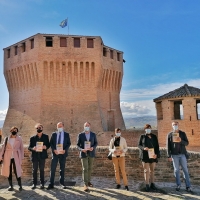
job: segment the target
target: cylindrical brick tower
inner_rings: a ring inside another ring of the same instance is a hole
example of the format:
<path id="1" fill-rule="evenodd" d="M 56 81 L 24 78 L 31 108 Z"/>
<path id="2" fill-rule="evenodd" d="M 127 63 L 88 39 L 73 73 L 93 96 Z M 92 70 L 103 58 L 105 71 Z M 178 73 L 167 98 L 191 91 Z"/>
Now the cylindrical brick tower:
<path id="1" fill-rule="evenodd" d="M 123 52 L 111 48 L 104 45 L 101 37 L 48 34 L 37 34 L 4 49 L 4 73 L 9 93 L 9 107 L 3 128 L 3 132 L 6 136 L 11 126 L 18 126 L 25 142 L 29 142 L 29 138 L 33 133 L 33 127 L 38 121 L 44 125 L 46 133 L 50 133 L 55 130 L 57 122 L 64 121 L 66 131 L 73 133 L 77 133 L 83 130 L 83 123 L 87 121 L 91 122 L 93 131 L 112 131 L 116 127 L 120 127 L 125 130 L 125 126 L 120 107 L 120 95 L 123 73 Z"/>

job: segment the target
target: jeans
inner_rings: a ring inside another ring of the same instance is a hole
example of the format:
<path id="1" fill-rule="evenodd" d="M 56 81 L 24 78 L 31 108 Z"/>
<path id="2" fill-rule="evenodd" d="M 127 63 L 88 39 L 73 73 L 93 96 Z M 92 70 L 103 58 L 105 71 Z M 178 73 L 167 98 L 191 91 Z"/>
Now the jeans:
<path id="1" fill-rule="evenodd" d="M 88 182 L 90 182 L 91 178 L 92 167 L 94 159 L 94 157 L 91 157 L 89 156 L 85 158 L 81 158 L 82 168 L 82 177 L 84 182 L 86 186 L 88 186 Z"/>
<path id="2" fill-rule="evenodd" d="M 54 185 L 55 172 L 56 170 L 57 164 L 59 161 L 60 167 L 60 184 L 64 185 L 64 181 L 65 167 L 66 157 L 62 155 L 54 155 L 52 159 L 51 165 L 50 178 L 50 183 L 53 187 Z"/>
<path id="3" fill-rule="evenodd" d="M 40 181 L 41 185 L 44 185 L 44 171 L 45 163 L 45 159 L 37 159 L 35 160 L 34 160 L 32 164 L 33 164 L 32 175 L 33 173 L 33 184 L 36 185 L 37 185 L 37 174 L 38 168 L 39 166 L 40 174 Z"/>
<path id="4" fill-rule="evenodd" d="M 176 183 L 177 185 L 181 185 L 180 176 L 180 166 L 181 166 L 183 171 L 183 175 L 185 180 L 186 187 L 190 187 L 191 186 L 190 181 L 189 174 L 187 166 L 187 162 L 186 158 L 184 154 L 181 154 L 177 155 L 172 155 L 172 158 L 174 170 L 174 175 L 176 179 Z"/>
<path id="5" fill-rule="evenodd" d="M 155 162 L 151 163 L 147 163 L 143 162 L 142 163 L 144 170 L 144 174 L 145 182 L 146 184 L 153 183 L 154 183 L 154 172 L 156 164 Z"/>

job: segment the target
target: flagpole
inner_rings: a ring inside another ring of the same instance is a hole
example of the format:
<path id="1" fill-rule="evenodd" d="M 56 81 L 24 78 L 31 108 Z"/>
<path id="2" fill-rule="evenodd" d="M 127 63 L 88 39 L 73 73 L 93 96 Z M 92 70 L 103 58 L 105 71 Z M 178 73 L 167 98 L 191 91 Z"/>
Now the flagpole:
<path id="1" fill-rule="evenodd" d="M 68 36 L 69 34 L 69 21 L 67 17 L 68 27 Z"/>

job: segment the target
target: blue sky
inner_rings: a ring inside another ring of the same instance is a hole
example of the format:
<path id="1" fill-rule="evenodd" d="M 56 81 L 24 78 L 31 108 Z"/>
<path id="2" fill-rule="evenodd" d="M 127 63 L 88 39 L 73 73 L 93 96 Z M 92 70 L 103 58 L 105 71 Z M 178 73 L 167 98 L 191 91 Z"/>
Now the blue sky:
<path id="1" fill-rule="evenodd" d="M 15 0 L 0 0 L 0 47 L 1 51 L 0 56 L 0 119 L 4 119 L 8 104 L 9 97 L 3 74 L 3 48 L 11 45 L 37 33 L 68 34 L 68 27 L 62 29 L 59 25 L 62 20 L 68 17 L 69 21 L 69 35 L 82 35 L 101 36 L 105 45 L 123 51 L 126 62 L 124 65 L 124 71 L 123 84 L 120 97 L 121 101 L 121 106 L 124 117 L 132 117 L 156 114 L 153 99 L 179 87 L 186 83 L 191 86 L 200 88 L 200 0 L 187 1 L 183 0 L 169 0 L 165 1 L 157 0 L 21 0 L 20 2 Z"/>

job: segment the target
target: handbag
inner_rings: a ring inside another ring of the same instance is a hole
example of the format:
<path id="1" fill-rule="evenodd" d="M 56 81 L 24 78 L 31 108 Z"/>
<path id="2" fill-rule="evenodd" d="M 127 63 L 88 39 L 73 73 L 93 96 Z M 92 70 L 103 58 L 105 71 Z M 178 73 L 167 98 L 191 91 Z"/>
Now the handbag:
<path id="1" fill-rule="evenodd" d="M 3 164 L 3 161 L 6 148 L 8 139 L 8 137 L 6 137 L 4 149 L 4 151 L 2 155 L 2 161 L 1 159 L 0 164 Z"/>
<path id="2" fill-rule="evenodd" d="M 110 160 L 112 160 L 112 152 L 109 152 L 108 156 L 106 157 Z"/>
<path id="3" fill-rule="evenodd" d="M 112 160 L 112 152 L 109 152 L 107 156 L 108 159 L 111 160 Z M 114 142 L 113 140 L 113 144 L 112 149 L 114 146 Z"/>
<path id="4" fill-rule="evenodd" d="M 186 151 L 185 155 L 186 159 L 189 159 L 190 158 L 190 154 Z"/>

